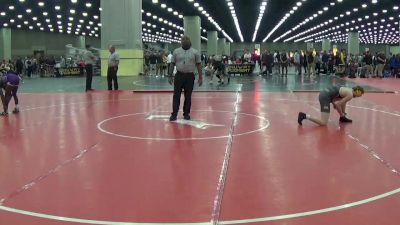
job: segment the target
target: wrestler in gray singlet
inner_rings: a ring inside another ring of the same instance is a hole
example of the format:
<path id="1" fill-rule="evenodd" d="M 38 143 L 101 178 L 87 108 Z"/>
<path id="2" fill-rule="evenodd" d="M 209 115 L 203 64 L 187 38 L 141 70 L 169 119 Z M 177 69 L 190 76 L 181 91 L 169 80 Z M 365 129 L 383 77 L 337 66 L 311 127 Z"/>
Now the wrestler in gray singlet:
<path id="1" fill-rule="evenodd" d="M 339 91 L 341 87 L 339 86 L 332 86 L 321 90 L 319 97 L 319 99 L 321 107 L 321 112 L 331 113 L 330 112 L 330 102 L 331 104 L 334 100 L 335 99 L 341 98 Z"/>

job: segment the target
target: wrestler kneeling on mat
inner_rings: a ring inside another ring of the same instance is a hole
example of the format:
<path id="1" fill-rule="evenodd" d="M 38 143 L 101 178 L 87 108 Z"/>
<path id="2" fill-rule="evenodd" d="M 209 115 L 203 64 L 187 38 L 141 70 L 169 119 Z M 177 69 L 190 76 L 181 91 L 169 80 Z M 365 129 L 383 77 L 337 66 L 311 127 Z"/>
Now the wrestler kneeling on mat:
<path id="1" fill-rule="evenodd" d="M 13 96 L 15 103 L 15 108 L 12 113 L 17 113 L 19 112 L 18 101 L 17 93 L 19 84 L 20 84 L 21 79 L 16 72 L 8 68 L 7 69 L 7 73 L 3 76 L 0 79 L 0 94 L 3 105 L 4 112 L 0 113 L 0 116 L 7 116 L 8 114 L 8 106 L 11 99 Z M 2 89 L 6 90 L 4 96 L 3 93 Z"/>
<path id="2" fill-rule="evenodd" d="M 303 120 L 307 119 L 313 122 L 322 126 L 327 125 L 329 119 L 330 111 L 330 104 L 331 102 L 338 113 L 339 113 L 340 117 L 339 121 L 343 123 L 350 123 L 353 121 L 347 117 L 346 110 L 346 105 L 351 99 L 356 97 L 360 97 L 364 94 L 364 90 L 361 86 L 357 86 L 352 88 L 345 87 L 331 86 L 320 91 L 319 100 L 321 107 L 321 119 L 311 117 L 311 116 L 302 112 L 298 113 L 298 121 L 299 125 L 302 125 Z"/>

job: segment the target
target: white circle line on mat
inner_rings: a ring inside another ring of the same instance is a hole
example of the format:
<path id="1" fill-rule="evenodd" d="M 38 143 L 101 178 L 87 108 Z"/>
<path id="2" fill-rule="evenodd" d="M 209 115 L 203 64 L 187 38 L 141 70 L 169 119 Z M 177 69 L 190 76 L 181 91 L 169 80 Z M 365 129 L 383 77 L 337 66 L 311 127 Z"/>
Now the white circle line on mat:
<path id="1" fill-rule="evenodd" d="M 131 136 L 119 134 L 114 133 L 107 130 L 102 127 L 102 125 L 109 121 L 120 118 L 125 117 L 137 115 L 144 115 L 149 113 L 145 113 L 143 112 L 141 113 L 137 113 L 122 115 L 114 117 L 109 118 L 102 121 L 97 124 L 97 128 L 102 132 L 113 136 L 124 138 L 142 140 L 166 141 L 174 141 L 197 140 L 208 140 L 217 139 L 228 138 L 228 135 L 209 137 L 201 137 L 179 138 L 165 138 L 145 137 Z M 267 129 L 270 125 L 270 124 L 269 120 L 263 117 L 257 115 L 244 113 L 238 113 L 241 115 L 249 116 L 257 118 L 266 122 L 266 124 L 258 129 L 246 132 L 235 134 L 232 136 L 240 136 L 252 134 Z M 229 113 L 233 113 L 230 111 L 208 110 L 193 110 L 191 111 L 206 112 Z"/>
<path id="2" fill-rule="evenodd" d="M 301 217 L 319 214 L 346 209 L 349 208 L 365 204 L 385 198 L 396 194 L 400 193 L 400 188 L 394 190 L 375 196 L 369 198 L 354 202 L 337 206 L 316 210 L 304 212 L 283 215 L 267 217 L 249 219 L 226 221 L 220 221 L 219 224 L 223 224 L 227 225 L 232 224 L 246 224 L 250 223 L 272 221 L 288 219 Z M 46 214 L 17 209 L 5 206 L 0 206 L 0 210 L 23 215 L 52 220 L 70 222 L 80 223 L 85 224 L 108 225 L 211 225 L 211 222 L 184 223 L 148 223 L 126 222 L 107 221 L 97 220 L 93 220 L 77 218 L 69 217 L 58 216 Z"/>

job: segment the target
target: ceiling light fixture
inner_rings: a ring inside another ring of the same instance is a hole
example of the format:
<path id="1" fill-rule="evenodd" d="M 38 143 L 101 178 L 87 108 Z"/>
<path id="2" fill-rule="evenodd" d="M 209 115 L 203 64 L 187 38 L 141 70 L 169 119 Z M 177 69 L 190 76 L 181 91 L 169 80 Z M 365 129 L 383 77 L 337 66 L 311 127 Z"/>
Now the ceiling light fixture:
<path id="1" fill-rule="evenodd" d="M 260 11 L 256 24 L 255 29 L 255 30 L 253 34 L 252 42 L 254 42 L 256 39 L 259 28 L 260 25 L 266 9 L 268 2 L 268 0 L 264 0 L 261 2 Z M 300 3 L 300 7 L 302 3 L 301 2 L 297 2 Z M 296 7 L 298 7 L 297 5 Z"/>
<path id="2" fill-rule="evenodd" d="M 281 18 L 280 22 L 276 25 L 275 26 L 268 34 L 263 40 L 263 42 L 266 42 L 277 29 L 291 16 L 294 12 L 292 9 L 291 11 L 293 11 L 293 13 L 286 13 L 284 17 L 282 18 Z M 303 6 L 303 4 L 302 4 L 299 6 L 297 5 L 299 4 L 296 4 L 298 7 Z"/>

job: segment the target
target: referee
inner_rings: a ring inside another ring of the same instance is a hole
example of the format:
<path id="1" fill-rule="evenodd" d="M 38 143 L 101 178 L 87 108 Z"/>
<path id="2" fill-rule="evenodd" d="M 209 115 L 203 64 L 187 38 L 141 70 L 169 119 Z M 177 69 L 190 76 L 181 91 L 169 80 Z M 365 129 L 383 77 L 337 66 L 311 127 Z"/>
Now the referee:
<path id="1" fill-rule="evenodd" d="M 199 74 L 198 82 L 200 87 L 203 81 L 201 63 L 201 57 L 199 51 L 191 47 L 191 39 L 187 36 L 182 36 L 181 43 L 182 47 L 175 49 L 171 60 L 171 64 L 169 70 L 170 80 L 169 78 L 169 83 L 172 84 L 172 74 L 175 66 L 176 66 L 177 72 L 174 79 L 173 111 L 170 117 L 170 121 L 176 121 L 180 105 L 180 98 L 183 89 L 185 98 L 183 109 L 183 115 L 185 120 L 190 120 L 191 98 L 194 85 L 195 76 L 194 73 L 196 67 Z"/>
<path id="2" fill-rule="evenodd" d="M 108 86 L 108 90 L 112 90 L 112 85 L 114 82 L 114 90 L 118 90 L 118 79 L 117 77 L 118 67 L 120 59 L 119 55 L 115 50 L 115 46 L 111 45 L 109 48 L 110 55 L 109 58 L 108 63 L 107 80 Z"/>

